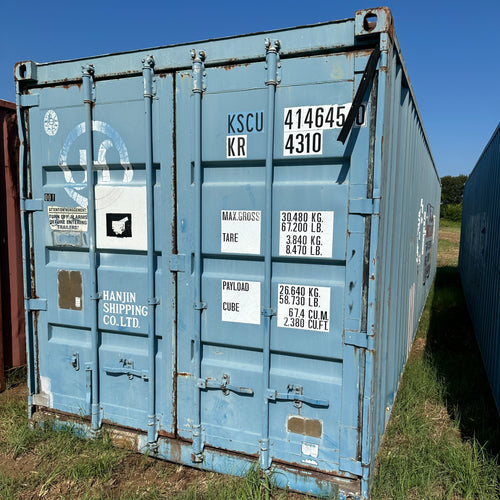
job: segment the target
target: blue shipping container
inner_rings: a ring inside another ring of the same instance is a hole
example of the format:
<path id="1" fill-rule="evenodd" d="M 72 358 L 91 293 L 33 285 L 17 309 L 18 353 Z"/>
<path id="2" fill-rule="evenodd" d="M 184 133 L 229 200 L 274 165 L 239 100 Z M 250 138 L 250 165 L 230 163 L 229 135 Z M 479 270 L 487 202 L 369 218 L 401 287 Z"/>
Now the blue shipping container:
<path id="1" fill-rule="evenodd" d="M 481 155 L 468 179 L 464 189 L 459 264 L 459 270 L 465 297 L 482 357 L 499 413 L 500 413 L 500 288 L 500 254 L 498 250 L 500 242 L 500 204 L 498 193 L 500 186 L 500 124 Z"/>
<path id="2" fill-rule="evenodd" d="M 358 10 L 354 19 L 265 33 L 50 64 L 20 63 L 16 66 L 22 157 L 23 214 L 26 305 L 28 313 L 30 413 L 85 416 L 82 430 L 91 435 L 106 425 L 133 432 L 135 447 L 156 456 L 199 468 L 240 475 L 256 462 L 265 471 L 274 470 L 279 484 L 298 491 L 367 498 L 373 474 L 374 462 L 424 303 L 435 272 L 440 183 L 397 41 L 389 9 Z"/>

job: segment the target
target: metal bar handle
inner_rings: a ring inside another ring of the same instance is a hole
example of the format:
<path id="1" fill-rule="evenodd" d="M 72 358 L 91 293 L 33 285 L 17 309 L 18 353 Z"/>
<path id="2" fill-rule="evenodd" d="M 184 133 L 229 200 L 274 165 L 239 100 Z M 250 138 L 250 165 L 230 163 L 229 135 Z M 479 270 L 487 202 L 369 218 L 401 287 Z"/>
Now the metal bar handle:
<path id="1" fill-rule="evenodd" d="M 299 401 L 307 404 L 312 406 L 325 407 L 329 407 L 329 400 L 315 398 L 293 392 L 279 393 L 273 390 L 269 390 L 267 394 L 267 399 L 273 401 L 280 400 Z"/>
<path id="2" fill-rule="evenodd" d="M 109 367 L 104 367 L 104 372 L 108 373 L 120 375 L 127 375 L 131 380 L 135 376 L 141 378 L 146 381 L 150 378 L 147 371 L 140 370 L 136 370 L 131 368 L 123 367 L 111 367 L 107 366 Z"/>
<path id="3" fill-rule="evenodd" d="M 254 395 L 254 392 L 252 388 L 243 387 L 237 386 L 230 384 L 230 378 L 228 374 L 223 374 L 222 381 L 212 378 L 202 379 L 198 379 L 197 386 L 201 389 L 218 389 L 223 391 L 226 395 L 230 391 L 236 393 L 243 394 Z"/>

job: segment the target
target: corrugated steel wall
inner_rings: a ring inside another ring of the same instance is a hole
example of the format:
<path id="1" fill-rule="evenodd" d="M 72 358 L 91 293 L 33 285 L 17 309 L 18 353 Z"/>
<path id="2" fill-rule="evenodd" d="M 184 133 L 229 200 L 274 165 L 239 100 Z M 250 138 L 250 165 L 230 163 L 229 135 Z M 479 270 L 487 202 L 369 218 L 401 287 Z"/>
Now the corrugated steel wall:
<path id="1" fill-rule="evenodd" d="M 459 269 L 464 293 L 478 343 L 499 413 L 500 411 L 500 261 L 500 124 L 480 157 L 465 186 L 464 192 L 459 263 Z"/>
<path id="2" fill-rule="evenodd" d="M 368 333 L 373 336 L 374 349 L 366 352 L 365 395 L 372 394 L 372 399 L 365 407 L 363 436 L 365 440 L 363 462 L 373 465 L 396 395 L 401 377 L 436 270 L 437 246 L 441 185 L 398 43 L 395 38 L 387 54 L 382 54 L 378 96 L 381 106 L 378 111 L 377 129 L 380 134 L 375 148 L 374 197 L 380 196 L 380 214 L 372 215 L 371 238 L 377 242 L 376 253 L 370 257 L 376 265 L 370 279 L 376 283 L 369 295 Z M 382 46 L 386 42 L 382 33 Z"/>
<path id="3" fill-rule="evenodd" d="M 0 390 L 3 385 L 3 372 L 4 368 L 18 367 L 26 363 L 25 344 L 25 328 L 22 273 L 21 231 L 19 211 L 18 149 L 19 143 L 17 129 L 15 104 L 0 100 L 0 123 L 2 130 L 0 137 L 0 267 L 0 318 Z"/>
<path id="4" fill-rule="evenodd" d="M 379 445 L 436 266 L 440 184 L 387 8 L 356 12 L 356 19 L 226 39 L 183 45 L 53 64 L 19 63 L 17 68 L 20 133 L 29 145 L 21 173 L 25 202 L 24 221 L 30 367 L 30 410 L 54 410 L 87 416 L 93 431 L 105 422 L 138 430 L 137 446 L 166 459 L 221 472 L 243 474 L 257 456 L 262 470 L 276 469 L 279 483 L 298 491 L 367 497 Z M 356 127 L 344 115 L 352 106 Z"/>

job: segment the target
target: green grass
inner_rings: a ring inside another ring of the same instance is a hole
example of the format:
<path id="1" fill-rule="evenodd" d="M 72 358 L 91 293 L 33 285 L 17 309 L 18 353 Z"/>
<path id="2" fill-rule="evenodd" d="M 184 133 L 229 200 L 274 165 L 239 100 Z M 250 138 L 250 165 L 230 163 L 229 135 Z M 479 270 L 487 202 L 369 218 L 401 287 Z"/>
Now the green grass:
<path id="1" fill-rule="evenodd" d="M 447 227 L 460 228 L 461 226 L 461 221 L 455 221 L 444 218 L 441 218 L 439 222 L 440 227 Z"/>
<path id="2" fill-rule="evenodd" d="M 7 391 L 0 396 L 0 453 L 9 460 L 0 458 L 0 498 L 4 500 L 21 498 L 81 498 L 91 500 L 119 499 L 128 500 L 136 499 L 209 500 L 231 500 L 235 499 L 262 500 L 284 500 L 290 497 L 288 493 L 278 488 L 273 476 L 263 477 L 258 469 L 253 469 L 243 478 L 229 477 L 211 473 L 184 472 L 190 469 L 143 456 L 138 459 L 136 454 L 114 447 L 108 434 L 104 431 L 99 439 L 89 440 L 79 438 L 71 427 L 56 426 L 54 421 L 48 421 L 39 426 L 29 426 L 27 418 L 27 406 L 25 398 L 15 397 Z M 16 381 L 10 380 L 10 388 L 19 383 L 19 374 L 12 374 Z M 18 471 L 18 464 L 24 464 L 25 471 Z M 188 483 L 183 480 L 188 476 Z"/>
<path id="3" fill-rule="evenodd" d="M 232 500 L 236 499 L 245 500 L 284 500 L 288 497 L 286 492 L 278 488 L 272 476 L 263 478 L 260 472 L 257 468 L 252 468 L 244 479 L 236 478 L 225 478 L 218 475 L 201 488 L 195 484 L 191 486 L 184 492 L 171 498 L 174 500 Z"/>
<path id="4" fill-rule="evenodd" d="M 419 339 L 409 358 L 378 459 L 379 465 L 372 492 L 373 499 L 500 499 L 500 423 L 484 371 L 461 289 L 456 261 L 450 264 L 438 268 L 434 285 L 428 298 L 417 334 Z M 457 243 L 440 240 L 439 253 L 456 250 Z"/>

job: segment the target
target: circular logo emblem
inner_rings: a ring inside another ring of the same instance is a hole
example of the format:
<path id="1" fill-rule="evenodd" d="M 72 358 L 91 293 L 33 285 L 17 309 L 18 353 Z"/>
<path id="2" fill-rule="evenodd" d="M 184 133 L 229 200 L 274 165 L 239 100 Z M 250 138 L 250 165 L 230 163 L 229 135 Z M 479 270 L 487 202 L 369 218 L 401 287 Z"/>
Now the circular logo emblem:
<path id="1" fill-rule="evenodd" d="M 111 183 L 112 179 L 112 171 L 107 164 L 106 157 L 107 151 L 113 148 L 117 151 L 121 165 L 124 169 L 123 174 L 122 183 L 128 184 L 132 181 L 134 173 L 129 157 L 127 147 L 118 132 L 106 122 L 98 121 L 92 121 L 92 131 L 96 141 L 101 133 L 105 138 L 100 137 L 102 141 L 98 149 L 97 160 L 94 160 L 94 165 L 98 166 L 101 173 L 100 183 Z M 70 151 L 79 137 L 86 133 L 86 126 L 85 122 L 81 122 L 71 130 L 65 140 L 59 155 L 59 159 L 58 163 L 64 174 L 66 183 L 65 191 L 80 207 L 88 207 L 88 198 L 81 192 L 88 189 L 86 165 L 87 159 L 85 150 L 80 149 L 80 167 L 83 169 L 84 177 L 81 182 L 77 182 L 74 177 L 76 170 L 68 165 L 68 158 Z"/>
<path id="2" fill-rule="evenodd" d="M 47 135 L 52 136 L 56 135 L 58 130 L 59 125 L 59 121 L 56 112 L 52 110 L 48 110 L 44 117 L 44 129 Z"/>

